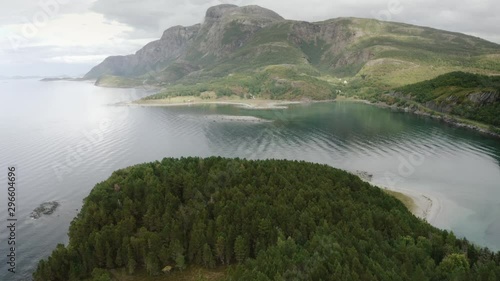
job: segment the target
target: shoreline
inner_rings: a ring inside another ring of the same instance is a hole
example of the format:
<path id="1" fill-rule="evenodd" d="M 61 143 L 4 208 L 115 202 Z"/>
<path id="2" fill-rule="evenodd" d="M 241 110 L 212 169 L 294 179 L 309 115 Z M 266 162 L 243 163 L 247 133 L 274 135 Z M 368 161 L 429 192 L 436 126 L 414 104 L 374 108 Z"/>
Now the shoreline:
<path id="1" fill-rule="evenodd" d="M 433 226 L 437 217 L 441 212 L 442 206 L 441 202 L 438 198 L 428 194 L 424 194 L 410 189 L 396 187 L 390 188 L 373 184 L 374 183 L 369 183 L 381 189 L 385 192 L 399 200 L 407 207 L 409 211 L 415 215 L 415 216 L 424 220 Z M 404 196 L 412 202 L 414 206 L 409 206 L 394 193 L 398 193 Z"/>
<path id="2" fill-rule="evenodd" d="M 273 121 L 269 120 L 252 116 L 248 116 L 222 115 L 207 115 L 202 118 L 212 122 L 236 122 L 257 123 L 268 123 Z"/>
<path id="3" fill-rule="evenodd" d="M 252 109 L 287 109 L 289 105 L 300 104 L 305 104 L 313 101 L 297 101 L 275 100 L 244 100 L 228 99 L 226 100 L 222 99 L 220 100 L 193 100 L 181 101 L 183 102 L 177 100 L 173 101 L 167 100 L 142 100 L 129 102 L 120 104 L 121 105 L 133 106 L 148 107 L 175 107 L 186 106 L 209 105 L 231 105 L 236 106 L 241 108 Z"/>
<path id="4" fill-rule="evenodd" d="M 287 109 L 290 105 L 301 104 L 329 102 L 347 102 L 362 103 L 387 109 L 395 110 L 406 113 L 409 113 L 434 119 L 456 127 L 468 129 L 500 139 L 500 134 L 478 125 L 472 124 L 477 122 L 466 119 L 462 120 L 456 117 L 443 113 L 438 112 L 434 115 L 428 112 L 420 110 L 419 108 L 426 108 L 421 105 L 414 107 L 403 107 L 391 105 L 381 102 L 374 103 L 367 100 L 347 97 L 337 98 L 333 100 L 309 100 L 297 101 L 279 100 L 251 99 L 247 100 L 231 99 L 202 100 L 198 99 L 180 101 L 182 99 L 187 99 L 192 97 L 176 97 L 173 102 L 171 99 L 149 100 L 141 100 L 123 103 L 118 105 L 152 107 L 175 107 L 182 106 L 205 105 L 231 105 L 248 109 Z M 482 125 L 487 126 L 487 124 Z"/>
<path id="5" fill-rule="evenodd" d="M 405 205 L 408 210 L 417 217 L 424 220 L 432 225 L 440 212 L 441 214 L 442 205 L 440 200 L 436 197 L 428 194 L 424 194 L 414 190 L 398 187 L 392 187 L 390 188 L 376 183 L 372 181 L 373 175 L 364 171 L 357 170 L 355 171 L 346 171 L 359 177 L 363 181 L 371 185 L 380 189 L 388 195 L 395 197 L 398 200 Z"/>
<path id="6" fill-rule="evenodd" d="M 463 128 L 475 131 L 479 133 L 488 135 L 496 138 L 500 138 L 500 134 L 494 132 L 490 130 L 477 125 L 470 123 L 479 122 L 471 120 L 465 119 L 461 120 L 453 116 L 448 114 L 435 111 L 427 108 L 420 104 L 416 105 L 417 109 L 414 108 L 389 105 L 383 102 L 378 102 L 374 103 L 364 99 L 348 98 L 336 99 L 337 102 L 348 102 L 361 103 L 374 106 L 381 108 L 395 110 L 406 113 L 410 113 L 415 115 L 427 117 L 456 127 Z M 436 116 L 430 113 L 425 111 L 421 111 L 418 107 L 424 108 L 436 113 Z M 487 126 L 486 123 L 482 125 Z"/>

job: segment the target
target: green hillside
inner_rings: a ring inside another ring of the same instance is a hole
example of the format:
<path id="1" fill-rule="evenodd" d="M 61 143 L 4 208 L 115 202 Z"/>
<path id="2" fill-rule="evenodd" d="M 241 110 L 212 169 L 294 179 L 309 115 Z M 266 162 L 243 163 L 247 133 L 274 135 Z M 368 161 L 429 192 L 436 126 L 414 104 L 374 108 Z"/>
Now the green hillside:
<path id="1" fill-rule="evenodd" d="M 209 79 L 203 80 L 203 82 L 198 81 L 178 83 L 160 91 L 158 94 L 144 98 L 148 100 L 163 99 L 178 96 L 199 96 L 206 92 L 215 92 L 218 98 L 236 96 L 239 98 L 248 99 L 256 97 L 265 99 L 286 100 L 297 100 L 305 98 L 316 100 L 335 99 L 337 94 L 336 88 L 326 81 L 317 76 L 320 73 L 314 73 L 314 70 L 307 67 L 292 65 L 274 65 L 263 68 L 261 71 L 254 73 L 240 73 L 232 74 L 226 77 Z M 304 72 L 311 75 L 303 74 Z"/>
<path id="2" fill-rule="evenodd" d="M 414 100 L 423 103 L 433 100 L 440 99 L 447 99 L 454 96 L 462 98 L 466 98 L 468 94 L 484 92 L 500 93 L 500 76 L 487 76 L 469 73 L 459 72 L 454 72 L 439 76 L 433 79 L 414 84 L 409 85 L 396 89 L 403 94 L 410 94 Z"/>
<path id="3" fill-rule="evenodd" d="M 71 224 L 69 231 L 69 245 L 59 245 L 49 258 L 40 262 L 34 276 L 34 280 L 210 280 L 291 280 L 488 280 L 498 280 L 500 276 L 500 254 L 475 246 L 464 239 L 458 239 L 451 233 L 437 229 L 412 215 L 401 202 L 349 173 L 323 165 L 281 160 L 253 161 L 215 158 L 194 158 L 172 159 L 166 158 L 160 162 L 146 163 L 114 172 L 109 179 L 96 185 L 84 202 L 83 208 Z M 183 274 L 193 276 L 193 267 L 202 268 L 197 279 L 184 279 Z M 123 270 L 131 276 L 122 275 Z"/>
<path id="4" fill-rule="evenodd" d="M 85 77 L 89 79 L 99 79 L 97 84 L 104 86 L 141 86 L 145 84 L 165 88 L 157 98 L 168 96 L 183 95 L 186 91 L 196 96 L 205 91 L 221 92 L 221 86 L 226 95 L 242 95 L 251 92 L 252 96 L 282 99 L 299 99 L 305 97 L 316 99 L 330 99 L 332 90 L 327 90 L 323 82 L 327 82 L 334 92 L 365 97 L 377 95 L 384 91 L 434 78 L 445 73 L 460 71 L 489 75 L 500 75 L 500 45 L 469 35 L 400 23 L 358 18 L 340 18 L 314 23 L 288 20 L 267 9 L 257 6 L 220 5 L 208 9 L 204 23 L 188 27 L 173 27 L 165 31 L 161 39 L 150 43 L 133 55 L 110 57 L 90 71 Z M 263 87 L 254 87 L 254 76 L 267 76 Z M 283 81 L 285 89 L 274 90 L 273 87 L 280 87 Z"/>
<path id="5" fill-rule="evenodd" d="M 476 121 L 490 126 L 491 131 L 499 131 L 500 125 L 500 118 L 498 114 L 500 111 L 500 76 L 488 76 L 476 74 L 460 72 L 451 72 L 437 77 L 433 79 L 396 88 L 387 94 L 372 98 L 391 104 L 395 104 L 401 107 L 415 107 L 416 104 L 426 110 L 436 113 L 442 113 L 460 118 Z"/>

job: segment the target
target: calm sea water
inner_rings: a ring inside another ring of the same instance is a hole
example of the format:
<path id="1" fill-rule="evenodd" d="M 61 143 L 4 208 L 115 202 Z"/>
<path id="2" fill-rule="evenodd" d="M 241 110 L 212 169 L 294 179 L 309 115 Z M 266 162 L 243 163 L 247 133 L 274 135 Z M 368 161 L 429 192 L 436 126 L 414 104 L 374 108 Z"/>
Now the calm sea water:
<path id="1" fill-rule="evenodd" d="M 454 128 L 433 120 L 361 104 L 341 103 L 325 103 L 293 106 L 286 110 L 254 110 L 223 106 L 201 106 L 177 108 L 153 108 L 113 106 L 118 102 L 132 100 L 149 94 L 144 90 L 99 88 L 85 82 L 40 82 L 33 80 L 5 80 L 0 82 L 0 225 L 6 225 L 7 166 L 15 165 L 17 169 L 17 272 L 14 277 L 6 271 L 7 231 L 5 226 L 0 227 L 0 280 L 28 280 L 39 259 L 48 256 L 58 243 L 66 243 L 69 223 L 81 207 L 82 201 L 96 183 L 105 180 L 113 171 L 130 165 L 157 160 L 167 157 L 196 156 L 219 156 L 258 159 L 268 158 L 295 159 L 321 163 L 352 171 L 360 170 L 372 173 L 377 184 L 412 190 L 431 195 L 441 207 L 433 225 L 454 231 L 457 236 L 464 236 L 478 244 L 500 251 L 500 141 L 464 129 Z M 30 212 L 41 203 L 54 200 L 60 202 L 60 206 L 53 215 L 34 220 L 29 217 Z M 227 122 L 216 119 L 216 115 L 248 115 L 274 120 L 264 123 Z"/>

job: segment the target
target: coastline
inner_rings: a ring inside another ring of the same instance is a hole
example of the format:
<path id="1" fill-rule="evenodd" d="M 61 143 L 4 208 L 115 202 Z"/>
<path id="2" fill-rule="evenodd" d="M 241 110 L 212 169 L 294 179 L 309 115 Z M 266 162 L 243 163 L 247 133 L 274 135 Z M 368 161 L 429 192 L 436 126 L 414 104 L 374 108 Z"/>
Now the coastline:
<path id="1" fill-rule="evenodd" d="M 473 124 L 471 123 L 479 123 L 479 122 L 471 120 L 453 116 L 445 113 L 437 112 L 427 108 L 420 104 L 412 107 L 404 107 L 392 105 L 389 105 L 383 102 L 378 102 L 374 103 L 367 100 L 362 99 L 350 98 L 343 98 L 335 100 L 338 102 L 349 102 L 362 103 L 383 108 L 400 111 L 401 112 L 409 113 L 430 118 L 437 120 L 456 127 L 469 129 L 484 134 L 497 138 L 500 138 L 500 134 L 494 132 L 481 126 Z M 420 110 L 419 107 L 424 108 L 431 112 L 435 114 Z M 481 124 L 486 127 L 486 124 Z"/>

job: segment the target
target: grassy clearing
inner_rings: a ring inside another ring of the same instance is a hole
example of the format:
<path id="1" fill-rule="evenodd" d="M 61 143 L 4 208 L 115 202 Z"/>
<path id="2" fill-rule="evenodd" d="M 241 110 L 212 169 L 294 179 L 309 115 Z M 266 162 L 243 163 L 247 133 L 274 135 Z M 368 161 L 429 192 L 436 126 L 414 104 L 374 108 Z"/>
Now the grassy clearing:
<path id="1" fill-rule="evenodd" d="M 144 85 L 143 84 L 141 79 L 129 78 L 117 76 L 103 76 L 96 81 L 96 85 L 103 87 L 125 88 L 131 88 L 136 87 Z"/>

